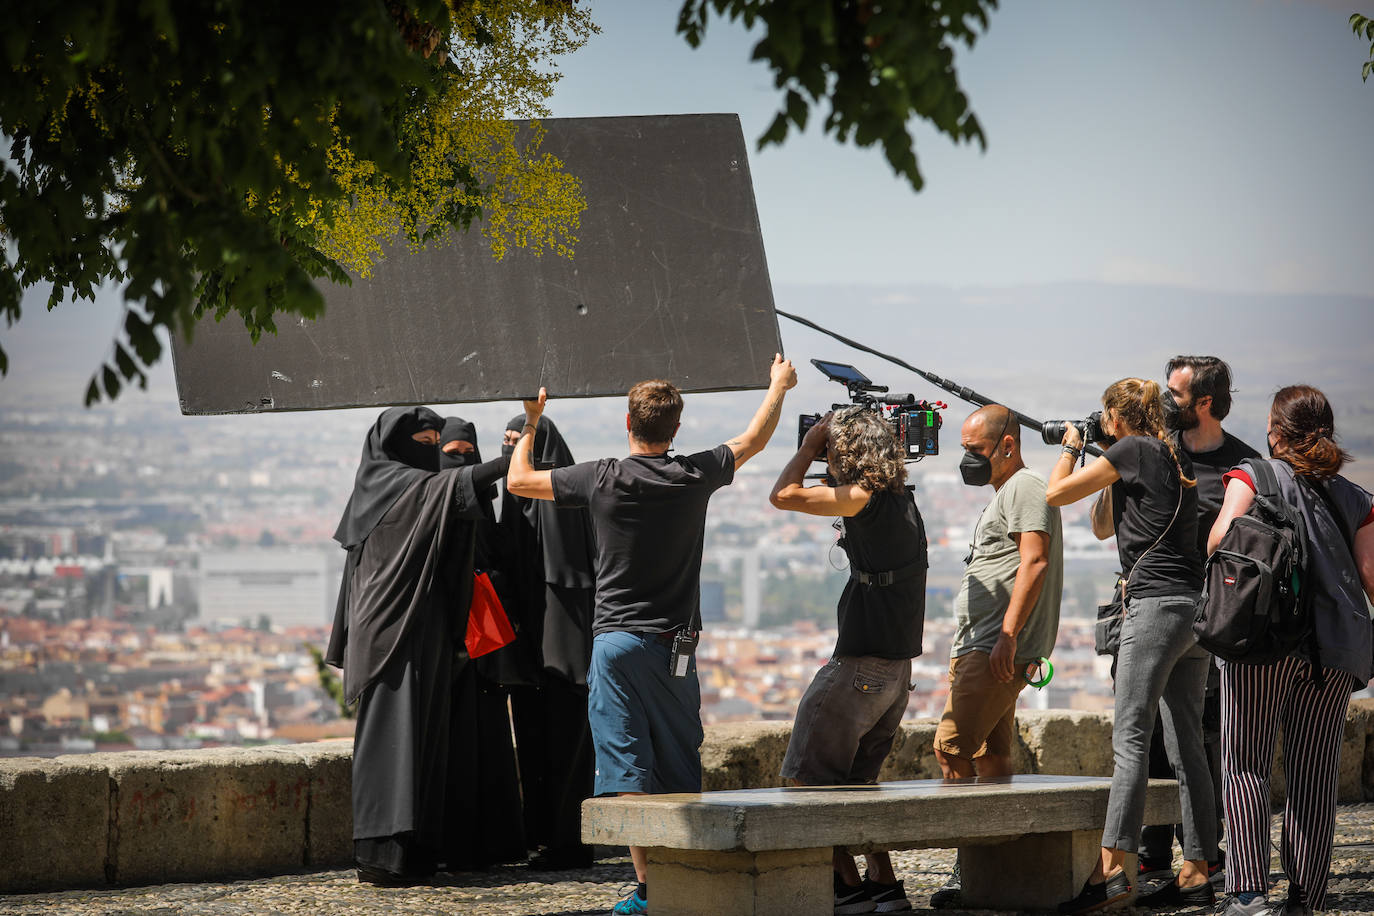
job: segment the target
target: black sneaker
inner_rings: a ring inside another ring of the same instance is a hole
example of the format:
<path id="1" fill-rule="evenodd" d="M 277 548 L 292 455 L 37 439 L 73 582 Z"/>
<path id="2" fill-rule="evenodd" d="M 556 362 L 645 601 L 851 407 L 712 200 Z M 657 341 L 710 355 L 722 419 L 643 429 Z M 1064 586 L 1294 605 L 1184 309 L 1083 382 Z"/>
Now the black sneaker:
<path id="1" fill-rule="evenodd" d="M 838 916 L 848 916 L 874 912 L 877 906 L 870 895 L 867 883 L 854 886 L 850 886 L 844 883 L 837 872 L 834 877 L 834 913 Z"/>
<path id="2" fill-rule="evenodd" d="M 1212 906 L 1216 902 L 1215 889 L 1209 881 L 1193 887 L 1184 888 L 1171 880 L 1154 890 L 1137 898 L 1134 905 L 1143 908 L 1166 908 Z"/>
<path id="3" fill-rule="evenodd" d="M 930 906 L 935 909 L 956 909 L 962 907 L 962 888 L 961 873 L 958 861 L 956 860 L 954 871 L 942 887 L 935 891 L 930 900 Z"/>
<path id="4" fill-rule="evenodd" d="M 904 882 L 899 880 L 894 884 L 883 884 L 865 877 L 862 887 L 867 891 L 870 899 L 874 905 L 873 912 L 881 913 L 904 912 L 912 910 L 912 906 L 904 891 Z"/>
<path id="5" fill-rule="evenodd" d="M 1128 899 L 1133 889 L 1123 869 L 1101 883 L 1093 884 L 1089 879 L 1076 897 L 1058 905 L 1058 912 L 1067 916 L 1078 914 L 1095 912 Z"/>

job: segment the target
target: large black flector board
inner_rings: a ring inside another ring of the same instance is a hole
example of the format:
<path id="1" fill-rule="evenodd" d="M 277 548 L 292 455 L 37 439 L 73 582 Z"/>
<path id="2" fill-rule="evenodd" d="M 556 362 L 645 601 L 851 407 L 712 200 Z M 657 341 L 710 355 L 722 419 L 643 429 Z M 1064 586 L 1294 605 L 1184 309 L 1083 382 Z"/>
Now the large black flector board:
<path id="1" fill-rule="evenodd" d="M 455 233 L 450 244 L 415 253 L 397 244 L 366 281 L 355 277 L 351 287 L 321 282 L 327 312 L 315 322 L 279 315 L 278 332 L 253 344 L 239 316 L 200 319 L 191 342 L 173 335 L 175 372 L 183 414 L 211 414 L 503 400 L 533 396 L 542 384 L 556 397 L 622 395 L 639 379 L 665 377 L 687 392 L 766 387 L 770 359 L 781 347 L 744 140 L 736 114 L 547 119 L 542 150 L 553 153 L 580 179 L 586 200 L 573 260 L 513 247 L 497 262 L 475 224 L 468 234 Z"/>

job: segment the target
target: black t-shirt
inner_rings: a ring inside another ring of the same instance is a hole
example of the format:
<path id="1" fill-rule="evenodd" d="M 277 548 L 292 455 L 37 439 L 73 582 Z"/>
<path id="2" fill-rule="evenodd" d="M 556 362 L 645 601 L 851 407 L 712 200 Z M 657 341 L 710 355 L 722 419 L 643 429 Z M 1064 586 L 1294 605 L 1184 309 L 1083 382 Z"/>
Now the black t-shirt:
<path id="1" fill-rule="evenodd" d="M 1182 486 L 1168 444 L 1152 436 L 1123 437 L 1106 451 L 1105 457 L 1122 478 L 1112 485 L 1113 515 L 1122 572 L 1128 576 L 1128 597 L 1188 595 L 1200 592 L 1202 584 L 1202 562 L 1197 552 L 1198 499 L 1197 488 Z M 1193 477 L 1190 460 L 1181 452 L 1179 458 L 1185 476 Z"/>
<path id="2" fill-rule="evenodd" d="M 1216 449 L 1205 452 L 1191 452 L 1178 440 L 1183 453 L 1191 460 L 1197 483 L 1196 489 L 1198 500 L 1198 523 L 1197 542 L 1199 556 L 1205 563 L 1207 538 L 1219 514 L 1224 497 L 1223 475 L 1246 459 L 1260 457 L 1258 452 L 1242 441 L 1225 432 L 1223 443 Z"/>
<path id="3" fill-rule="evenodd" d="M 596 544 L 596 577 L 593 634 L 616 631 L 659 633 L 689 625 L 699 613 L 700 579 L 706 509 L 711 494 L 734 479 L 734 454 L 723 444 L 713 450 L 686 456 L 634 455 L 621 459 L 608 458 L 552 470 L 552 487 L 558 507 L 588 507 Z"/>
<path id="4" fill-rule="evenodd" d="M 852 568 L 867 573 L 897 572 L 917 567 L 888 586 L 864 585 L 851 577 L 845 586 L 838 604 L 839 635 L 834 655 L 869 655 L 892 659 L 912 658 L 921 655 L 927 572 L 927 543 L 922 519 L 911 493 L 884 490 L 874 493 L 865 507 L 856 515 L 844 520 L 844 545 Z"/>

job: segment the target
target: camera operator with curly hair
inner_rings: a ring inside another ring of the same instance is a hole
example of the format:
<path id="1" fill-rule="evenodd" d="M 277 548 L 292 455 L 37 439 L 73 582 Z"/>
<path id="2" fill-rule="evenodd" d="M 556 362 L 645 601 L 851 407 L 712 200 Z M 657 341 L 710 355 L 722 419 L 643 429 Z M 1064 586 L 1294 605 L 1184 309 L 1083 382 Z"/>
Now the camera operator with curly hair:
<path id="1" fill-rule="evenodd" d="M 874 784 L 908 704 L 912 658 L 921 655 L 927 569 L 927 548 L 923 521 L 905 481 L 906 475 L 902 452 L 887 422 L 873 410 L 852 406 L 825 417 L 807 432 L 802 444 L 776 481 L 769 500 L 777 509 L 842 518 L 842 546 L 849 559 L 849 577 L 838 603 L 839 638 L 828 663 L 819 671 L 801 701 L 780 775 L 794 785 Z M 887 852 L 866 855 L 868 872 L 861 883 L 854 859 L 838 847 L 834 852 L 835 914 L 910 910 L 902 882 L 897 881 Z M 826 484 L 806 486 L 803 477 L 813 461 L 825 456 L 830 474 Z"/>
<path id="2" fill-rule="evenodd" d="M 1123 572 L 1125 613 L 1121 630 L 1115 686 L 1114 768 L 1100 855 L 1079 895 L 1059 906 L 1060 913 L 1086 913 L 1126 899 L 1133 885 L 1123 868 L 1125 853 L 1137 849 L 1145 804 L 1149 743 L 1156 716 L 1162 713 L 1166 751 L 1178 775 L 1184 832 L 1184 865 L 1176 879 L 1182 904 L 1212 904 L 1215 895 L 1208 880 L 1207 861 L 1216 859 L 1217 844 L 1214 796 L 1202 737 L 1202 700 L 1210 657 L 1193 635 L 1194 602 L 1202 586 L 1202 566 L 1197 550 L 1197 497 L 1190 460 L 1176 449 L 1164 426 L 1160 386 L 1156 382 L 1127 377 L 1111 385 L 1103 394 L 1102 430 L 1116 440 L 1103 456 L 1075 471 L 1084 438 L 1075 424 L 1066 424 L 1062 451 L 1050 474 L 1046 500 L 1052 506 L 1065 506 L 1110 487 L 1092 509 L 1093 532 L 1102 540 L 1115 533 Z"/>

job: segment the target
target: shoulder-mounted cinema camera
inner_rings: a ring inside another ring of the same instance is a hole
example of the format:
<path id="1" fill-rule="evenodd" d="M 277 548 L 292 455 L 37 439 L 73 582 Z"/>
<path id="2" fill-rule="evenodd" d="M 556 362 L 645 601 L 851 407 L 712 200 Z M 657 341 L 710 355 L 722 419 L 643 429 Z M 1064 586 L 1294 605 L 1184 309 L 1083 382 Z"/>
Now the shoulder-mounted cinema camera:
<path id="1" fill-rule="evenodd" d="M 811 363 L 831 380 L 846 385 L 851 404 L 879 413 L 888 422 L 906 460 L 916 460 L 939 453 L 938 435 L 943 419 L 940 412 L 949 405 L 939 401 L 917 400 L 912 393 L 889 394 L 887 386 L 875 384 L 852 365 L 812 359 Z M 820 421 L 822 414 L 801 414 L 798 424 L 798 448 L 809 429 Z M 833 404 L 832 409 L 837 410 L 851 405 Z M 825 454 L 823 450 L 817 460 L 825 460 Z"/>

